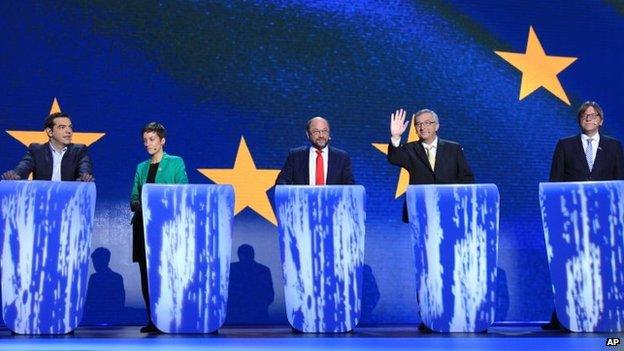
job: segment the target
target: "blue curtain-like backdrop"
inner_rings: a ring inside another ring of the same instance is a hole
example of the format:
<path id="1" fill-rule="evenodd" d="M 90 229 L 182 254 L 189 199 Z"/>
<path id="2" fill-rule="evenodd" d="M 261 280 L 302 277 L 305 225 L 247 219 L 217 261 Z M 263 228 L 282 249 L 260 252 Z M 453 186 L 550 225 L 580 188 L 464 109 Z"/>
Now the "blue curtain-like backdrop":
<path id="1" fill-rule="evenodd" d="M 501 297 L 497 312 L 497 320 L 547 320 L 553 306 L 538 200 L 538 183 L 547 180 L 553 151 L 558 138 L 577 133 L 576 110 L 584 100 L 597 100 L 605 110 L 604 133 L 623 140 L 624 42 L 624 5 L 618 1 L 389 1 L 176 1 L 5 1 L 0 4 L 0 83 L 3 88 L 0 97 L 0 169 L 11 169 L 24 154 L 29 131 L 39 131 L 55 97 L 61 109 L 70 114 L 77 133 L 102 133 L 81 135 L 91 143 L 98 197 L 92 249 L 102 247 L 110 252 L 110 262 L 102 249 L 94 258 L 92 285 L 85 323 L 141 323 L 144 318 L 138 266 L 131 262 L 130 192 L 136 164 L 147 158 L 140 136 L 141 127 L 148 121 L 160 121 L 168 128 L 166 151 L 184 158 L 190 183 L 223 182 L 222 178 L 250 186 L 236 188 L 239 211 L 234 220 L 232 259 L 236 263 L 230 296 L 235 296 L 229 323 L 285 323 L 281 266 L 272 200 L 274 191 L 260 180 L 282 167 L 289 149 L 306 143 L 304 129 L 307 118 L 324 115 L 331 123 L 332 144 L 351 153 L 356 182 L 367 187 L 367 215 L 364 323 L 414 323 L 418 321 L 409 227 L 401 223 L 402 196 L 395 198 L 400 173 L 373 144 L 389 141 L 389 114 L 399 107 L 414 112 L 422 108 L 434 109 L 440 117 L 440 136 L 461 143 L 478 182 L 498 184 L 501 200 L 499 260 Z M 554 74 L 546 69 L 532 78 L 539 88 L 520 98 L 521 86 L 529 75 L 495 52 L 518 53 L 542 66 L 552 55 L 576 59 Z M 526 49 L 532 32 L 547 56 L 531 55 Z"/>

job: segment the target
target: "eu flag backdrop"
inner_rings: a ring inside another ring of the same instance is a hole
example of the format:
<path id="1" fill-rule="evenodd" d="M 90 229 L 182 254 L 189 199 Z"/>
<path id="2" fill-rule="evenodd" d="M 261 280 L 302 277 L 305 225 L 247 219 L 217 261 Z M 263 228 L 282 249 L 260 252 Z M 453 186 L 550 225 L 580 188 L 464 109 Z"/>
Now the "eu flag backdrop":
<path id="1" fill-rule="evenodd" d="M 26 144 L 40 137 L 43 120 L 52 107 L 69 113 L 76 128 L 75 140 L 89 143 L 98 192 L 93 248 L 105 247 L 112 251 L 111 269 L 123 275 L 127 308 L 143 309 L 137 265 L 131 263 L 130 190 L 136 164 L 147 158 L 140 136 L 143 124 L 158 120 L 168 128 L 166 151 L 184 158 L 191 183 L 230 183 L 235 185 L 237 214 L 234 221 L 233 254 L 245 242 L 254 248 L 256 261 L 270 268 L 275 294 L 267 323 L 285 323 L 285 317 L 272 184 L 290 148 L 305 144 L 305 121 L 320 114 L 331 122 L 332 144 L 351 153 L 356 182 L 367 187 L 366 262 L 380 294 L 371 293 L 372 312 L 365 316 L 365 323 L 410 323 L 418 320 L 409 228 L 400 222 L 403 199 L 399 169 L 389 164 L 376 145 L 389 142 L 389 115 L 397 108 L 406 108 L 411 113 L 425 107 L 435 110 L 440 117 L 440 137 L 460 142 L 478 182 L 498 184 L 501 196 L 499 264 L 506 278 L 500 285 L 502 299 L 497 310 L 497 320 L 546 320 L 554 307 L 538 204 L 538 183 L 547 180 L 554 146 L 559 138 L 577 133 L 576 110 L 585 99 L 598 101 L 605 111 L 604 133 L 623 140 L 624 42 L 624 5 L 619 1 L 324 1 L 7 1 L 0 3 L 0 81 L 3 88 L 0 97 L 0 165 L 3 171 L 13 167 L 24 153 Z"/>

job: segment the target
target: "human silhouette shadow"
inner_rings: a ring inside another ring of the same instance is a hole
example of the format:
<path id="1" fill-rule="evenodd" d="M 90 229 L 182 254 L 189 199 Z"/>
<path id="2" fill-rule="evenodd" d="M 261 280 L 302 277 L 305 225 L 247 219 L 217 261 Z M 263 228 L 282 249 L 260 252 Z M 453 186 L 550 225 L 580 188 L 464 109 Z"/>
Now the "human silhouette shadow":
<path id="1" fill-rule="evenodd" d="M 505 321 L 510 305 L 508 283 L 506 275 L 506 271 L 499 267 L 497 267 L 496 294 L 496 300 L 495 321 Z"/>
<path id="2" fill-rule="evenodd" d="M 109 325 L 118 324 L 124 321 L 125 290 L 122 276 L 111 270 L 109 266 L 111 254 L 109 250 L 103 247 L 99 247 L 93 251 L 91 255 L 93 266 L 96 272 L 92 274 L 89 279 L 83 320 L 82 324 Z"/>
<path id="3" fill-rule="evenodd" d="M 252 324 L 265 324 L 269 323 L 268 307 L 274 302 L 274 291 L 270 268 L 255 261 L 255 253 L 253 247 L 247 244 L 243 244 L 238 249 L 238 255 L 239 261 L 231 264 L 228 294 L 227 324 L 247 325 Z"/>
<path id="4" fill-rule="evenodd" d="M 373 273 L 372 269 L 369 265 L 365 264 L 363 265 L 362 286 L 361 315 L 361 324 L 367 324 L 371 322 L 371 316 L 373 311 L 377 305 L 380 299 L 380 294 L 376 280 Z"/>

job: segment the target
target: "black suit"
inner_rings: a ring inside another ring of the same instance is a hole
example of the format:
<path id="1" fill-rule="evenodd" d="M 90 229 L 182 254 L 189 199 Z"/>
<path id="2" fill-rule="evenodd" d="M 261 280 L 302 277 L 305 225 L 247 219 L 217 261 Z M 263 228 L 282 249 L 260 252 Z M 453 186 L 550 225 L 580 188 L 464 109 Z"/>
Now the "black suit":
<path id="1" fill-rule="evenodd" d="M 276 185 L 309 185 L 309 157 L 310 147 L 300 147 L 291 150 L 283 167 L 276 180 Z M 349 155 L 345 151 L 332 147 L 328 147 L 328 166 L 325 185 L 348 185 L 355 184 Z"/>
<path id="2" fill-rule="evenodd" d="M 578 135 L 560 139 L 557 144 L 553 157 L 550 175 L 550 182 L 569 181 L 591 181 L 620 180 L 624 179 L 624 158 L 621 144 L 618 140 L 604 135 L 600 135 L 600 139 L 592 170 L 590 172 L 580 134 Z"/>
<path id="3" fill-rule="evenodd" d="M 470 183 L 474 183 L 474 176 L 468 165 L 463 153 L 462 147 L 458 143 L 438 138 L 435 160 L 435 170 L 432 169 L 427 157 L 422 141 L 410 142 L 395 148 L 391 142 L 389 143 L 387 158 L 390 163 L 406 169 L 409 173 L 409 184 L 447 184 Z M 408 222 L 407 208 L 404 203 L 403 216 L 403 222 Z"/>
<path id="4" fill-rule="evenodd" d="M 32 171 L 34 180 L 51 180 L 53 169 L 53 157 L 49 142 L 42 144 L 34 143 L 30 145 L 27 152 L 14 170 L 22 179 L 27 179 Z M 61 161 L 61 181 L 74 181 L 84 174 L 92 174 L 92 165 L 87 152 L 87 147 L 83 144 L 69 144 L 65 153 Z"/>
<path id="5" fill-rule="evenodd" d="M 621 142 L 616 139 L 604 135 L 600 135 L 600 139 L 593 166 L 590 172 L 586 157 L 585 150 L 586 145 L 583 145 L 581 134 L 564 138 L 559 140 L 556 146 L 553 156 L 549 181 L 553 182 L 576 181 L 595 181 L 618 180 L 624 179 L 624 162 Z M 553 329 L 562 328 L 557 317 L 556 311 L 553 311 L 550 323 L 542 328 L 549 329 Z"/>

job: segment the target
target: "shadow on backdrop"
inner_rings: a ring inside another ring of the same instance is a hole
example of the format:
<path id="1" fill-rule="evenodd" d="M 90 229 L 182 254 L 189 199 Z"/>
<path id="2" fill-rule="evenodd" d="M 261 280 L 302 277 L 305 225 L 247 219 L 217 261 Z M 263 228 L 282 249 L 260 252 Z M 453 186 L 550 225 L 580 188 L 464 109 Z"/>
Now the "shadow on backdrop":
<path id="1" fill-rule="evenodd" d="M 508 285 L 506 274 L 506 271 L 499 267 L 497 267 L 496 302 L 496 308 L 495 321 L 505 321 L 510 305 Z"/>
<path id="2" fill-rule="evenodd" d="M 380 292 L 375 278 L 372 269 L 369 265 L 365 264 L 363 266 L 363 273 L 362 277 L 363 279 L 362 288 L 361 313 L 361 317 L 359 325 L 371 324 L 371 316 L 373 311 L 377 305 L 380 299 Z"/>
<path id="3" fill-rule="evenodd" d="M 111 252 L 107 248 L 99 247 L 92 252 L 91 256 L 92 262 L 95 272 L 89 277 L 84 314 L 80 325 L 117 325 L 130 324 L 132 325 L 145 323 L 145 309 L 125 308 L 125 291 L 123 278 L 119 273 L 113 272 L 109 266 L 111 256 Z"/>
<path id="4" fill-rule="evenodd" d="M 238 247 L 238 255 L 239 261 L 231 264 L 230 269 L 229 292 L 226 324 L 246 325 L 253 324 L 265 324 L 269 323 L 268 307 L 274 302 L 274 291 L 270 268 L 255 261 L 255 253 L 253 247 L 247 244 L 244 244 Z"/>

